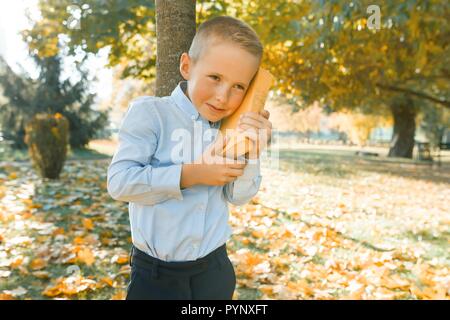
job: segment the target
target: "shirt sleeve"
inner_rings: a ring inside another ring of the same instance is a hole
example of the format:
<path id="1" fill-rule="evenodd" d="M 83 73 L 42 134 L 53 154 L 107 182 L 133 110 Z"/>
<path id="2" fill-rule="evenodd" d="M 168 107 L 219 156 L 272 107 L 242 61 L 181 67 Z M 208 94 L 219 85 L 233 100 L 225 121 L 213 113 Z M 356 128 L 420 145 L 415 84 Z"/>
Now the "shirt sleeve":
<path id="1" fill-rule="evenodd" d="M 151 167 L 150 162 L 156 150 L 160 128 L 151 100 L 147 98 L 135 101 L 131 103 L 123 120 L 118 135 L 118 147 L 108 168 L 107 179 L 107 190 L 111 197 L 116 200 L 136 203 L 142 205 L 153 205 L 171 199 L 183 200 L 180 185 L 182 164 L 177 164 L 164 167 Z"/>
<path id="2" fill-rule="evenodd" d="M 257 193 L 259 189 L 262 180 L 262 176 L 260 174 L 260 160 L 259 158 L 253 159 L 248 162 L 244 169 L 243 175 L 239 177 L 234 181 L 225 185 L 223 189 L 224 196 L 227 201 L 235 205 L 243 205 L 250 201 Z"/>

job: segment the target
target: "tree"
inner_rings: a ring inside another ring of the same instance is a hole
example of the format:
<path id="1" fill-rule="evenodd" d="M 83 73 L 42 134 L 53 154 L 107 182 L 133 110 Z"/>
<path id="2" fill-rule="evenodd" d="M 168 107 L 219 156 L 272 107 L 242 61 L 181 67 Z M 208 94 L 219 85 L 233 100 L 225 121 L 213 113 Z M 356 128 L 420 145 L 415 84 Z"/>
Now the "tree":
<path id="1" fill-rule="evenodd" d="M 435 108 L 448 108 L 450 104 L 449 41 L 449 8 L 445 0 L 410 0 L 380 4 L 380 29 L 369 28 L 372 11 L 367 12 L 373 1 L 312 1 L 288 0 L 280 2 L 266 0 L 248 1 L 220 0 L 199 2 L 197 6 L 197 24 L 215 15 L 224 14 L 235 16 L 249 23 L 258 33 L 265 47 L 263 66 L 271 70 L 277 79 L 276 89 L 298 107 L 308 105 L 317 100 L 335 110 L 352 110 L 386 117 L 392 115 L 394 122 L 394 134 L 389 155 L 393 156 L 412 157 L 416 117 L 421 112 L 425 100 L 432 103 Z M 156 42 L 154 7 L 154 1 L 119 1 L 120 6 L 94 1 L 84 1 L 85 5 L 79 5 L 79 29 L 62 28 L 73 15 L 65 9 L 72 1 L 41 0 L 42 20 L 28 33 L 31 44 L 37 36 L 45 36 L 56 39 L 61 34 L 67 35 L 71 40 L 69 45 L 73 51 L 78 48 L 92 53 L 103 47 L 111 47 L 110 63 L 114 65 L 124 60 L 129 63 L 133 72 L 123 73 L 143 78 L 154 78 L 156 62 L 155 52 Z M 176 21 L 176 25 L 189 28 L 195 20 L 192 14 L 186 20 Z M 173 62 L 181 48 L 175 46 L 171 57 L 163 56 Z M 55 40 L 46 43 L 40 51 L 49 51 L 47 47 L 55 47 Z M 180 1 L 170 1 L 171 5 L 179 5 Z M 152 57 L 145 57 L 149 51 Z M 96 23 L 103 28 L 95 28 Z M 139 50 L 144 47 L 152 49 Z"/>
<path id="2" fill-rule="evenodd" d="M 28 42 L 30 47 L 42 56 L 51 56 L 58 53 L 58 38 L 62 35 L 66 35 L 69 40 L 66 44 L 72 53 L 80 49 L 86 52 L 97 53 L 100 48 L 110 47 L 109 65 L 113 66 L 126 62 L 128 66 L 123 70 L 123 77 L 131 76 L 149 80 L 156 78 L 156 95 L 161 96 L 169 94 L 181 79 L 178 68 L 179 58 L 182 52 L 188 51 L 191 42 L 195 34 L 196 0 L 160 1 L 122 1 L 113 1 L 109 2 L 89 1 L 78 2 L 70 1 L 41 0 L 39 3 L 42 19 L 36 22 L 32 28 L 23 32 L 24 39 Z M 42 41 L 45 35 L 46 41 Z"/>
<path id="3" fill-rule="evenodd" d="M 270 112 L 270 118 L 274 128 L 282 128 L 283 131 L 293 131 L 305 134 L 308 139 L 310 138 L 311 134 L 320 132 L 321 120 L 324 116 L 323 109 L 316 103 L 303 109 L 294 112 L 291 105 L 287 104 L 283 99 L 277 98 L 273 98 L 268 101 L 266 107 Z"/>
<path id="4" fill-rule="evenodd" d="M 178 69 L 179 61 L 182 52 L 188 51 L 196 29 L 196 0 L 160 1 L 145 1 L 141 0 L 101 2 L 97 1 L 40 0 L 39 3 L 42 19 L 35 22 L 32 28 L 23 32 L 24 39 L 28 42 L 30 47 L 42 56 L 52 56 L 58 52 L 58 38 L 62 35 L 66 36 L 68 40 L 66 44 L 70 49 L 70 53 L 80 50 L 96 54 L 100 48 L 110 47 L 109 66 L 115 66 L 121 64 L 128 65 L 123 70 L 123 77 L 134 77 L 150 81 L 156 78 L 156 96 L 168 95 L 182 79 Z"/>
<path id="5" fill-rule="evenodd" d="M 78 52 L 92 53 L 96 54 L 101 48 L 109 48 L 109 66 L 123 64 L 127 65 L 123 72 L 124 78 L 129 76 L 144 79 L 153 79 L 156 75 L 155 65 L 156 61 L 156 46 L 155 3 L 151 0 L 120 0 L 108 1 L 86 0 L 39 0 L 38 4 L 41 17 L 37 21 L 33 21 L 32 27 L 22 32 L 23 38 L 28 44 L 31 50 L 43 57 L 50 57 L 56 55 L 61 48 L 58 44 L 61 38 L 67 39 L 65 45 L 69 50 L 68 54 L 72 55 Z"/>
<path id="6" fill-rule="evenodd" d="M 96 95 L 89 93 L 89 85 L 88 72 L 84 69 L 82 61 L 77 67 L 80 79 L 73 84 L 70 79 L 61 80 L 61 56 L 42 58 L 36 55 L 33 57 L 39 69 L 39 77 L 35 80 L 25 74 L 16 74 L 0 57 L 0 85 L 3 89 L 3 95 L 7 98 L 7 102 L 1 106 L 0 112 L 1 118 L 1 126 L 5 138 L 13 141 L 13 148 L 25 148 L 24 136 L 26 123 L 37 113 L 59 113 L 63 115 L 69 120 L 70 132 L 70 145 L 74 148 L 84 147 L 107 123 L 107 112 L 93 110 L 92 105 Z"/>
<path id="7" fill-rule="evenodd" d="M 12 141 L 12 148 L 27 148 L 24 139 L 26 122 L 30 119 L 28 114 L 36 112 L 35 105 L 30 103 L 30 97 L 33 97 L 38 84 L 22 71 L 22 74 L 16 74 L 8 65 L 0 55 L 0 88 L 2 89 L 3 101 L 4 101 L 0 107 L 0 126 L 4 139 Z"/>
<path id="8" fill-rule="evenodd" d="M 330 127 L 342 133 L 353 143 L 363 147 L 366 145 L 370 138 L 373 129 L 381 126 L 384 127 L 391 124 L 389 120 L 383 117 L 374 115 L 357 113 L 353 111 L 354 112 L 337 112 L 330 115 Z"/>
<path id="9" fill-rule="evenodd" d="M 180 0 L 174 1 L 156 0 L 156 23 L 157 45 L 157 56 L 156 65 L 157 69 L 156 76 L 156 96 L 166 96 L 170 94 L 182 78 L 179 71 L 179 63 L 181 54 L 188 51 L 196 30 L 196 26 L 195 22 L 196 16 L 196 0 Z"/>
<path id="10" fill-rule="evenodd" d="M 249 6 L 247 11 L 258 12 L 265 21 L 261 24 L 269 30 L 266 42 L 266 48 L 268 52 L 266 63 L 279 81 L 276 86 L 293 102 L 300 106 L 305 102 L 318 100 L 336 110 L 346 109 L 387 116 L 387 111 L 392 114 L 394 122 L 394 132 L 389 156 L 412 157 L 412 149 L 414 144 L 415 120 L 425 101 L 432 103 L 435 108 L 450 107 L 449 30 L 449 8 L 446 1 L 430 1 L 409 0 L 400 2 L 389 2 L 381 5 L 382 22 L 380 30 L 367 28 L 369 15 L 366 10 L 373 1 L 315 1 L 286 2 L 279 6 L 277 14 L 270 14 L 270 5 L 264 1 L 255 2 L 257 6 Z"/>

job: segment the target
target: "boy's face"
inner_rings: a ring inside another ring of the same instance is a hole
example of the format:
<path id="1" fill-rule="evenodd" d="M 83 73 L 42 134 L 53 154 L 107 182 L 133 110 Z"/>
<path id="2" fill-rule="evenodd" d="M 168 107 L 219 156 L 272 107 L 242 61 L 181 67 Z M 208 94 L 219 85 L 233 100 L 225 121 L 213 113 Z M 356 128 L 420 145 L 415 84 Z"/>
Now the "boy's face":
<path id="1" fill-rule="evenodd" d="M 203 117 L 212 122 L 218 121 L 234 112 L 240 105 L 243 99 L 251 81 L 259 68 L 259 59 L 235 44 L 228 42 L 213 42 L 215 43 L 205 48 L 195 65 L 186 52 L 182 54 L 180 61 L 180 71 L 184 79 L 188 81 L 187 90 L 188 97 Z"/>

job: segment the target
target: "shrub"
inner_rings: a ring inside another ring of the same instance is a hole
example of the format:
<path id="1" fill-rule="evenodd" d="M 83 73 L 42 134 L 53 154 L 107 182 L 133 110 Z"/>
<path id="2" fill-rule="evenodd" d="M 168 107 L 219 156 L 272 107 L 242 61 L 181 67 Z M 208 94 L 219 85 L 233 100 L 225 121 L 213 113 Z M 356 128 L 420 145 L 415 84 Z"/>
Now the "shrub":
<path id="1" fill-rule="evenodd" d="M 25 142 L 28 146 L 29 153 L 34 167 L 42 178 L 58 179 L 60 173 L 63 167 L 66 157 L 69 138 L 69 122 L 65 117 L 58 113 L 54 115 L 46 114 L 39 114 L 35 115 L 25 128 Z"/>

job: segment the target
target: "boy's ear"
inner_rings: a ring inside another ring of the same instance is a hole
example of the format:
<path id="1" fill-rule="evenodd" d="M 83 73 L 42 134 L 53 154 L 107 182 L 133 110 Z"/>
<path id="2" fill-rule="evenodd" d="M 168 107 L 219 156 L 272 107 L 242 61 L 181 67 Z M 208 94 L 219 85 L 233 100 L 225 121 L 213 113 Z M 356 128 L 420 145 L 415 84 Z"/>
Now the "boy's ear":
<path id="1" fill-rule="evenodd" d="M 190 74 L 191 65 L 191 61 L 189 55 L 185 52 L 181 55 L 180 60 L 180 72 L 182 76 L 185 80 L 189 80 Z"/>

